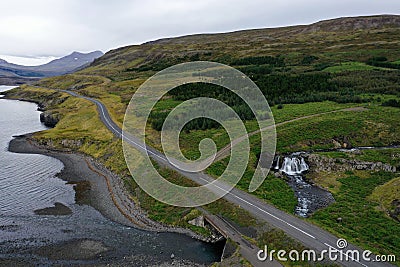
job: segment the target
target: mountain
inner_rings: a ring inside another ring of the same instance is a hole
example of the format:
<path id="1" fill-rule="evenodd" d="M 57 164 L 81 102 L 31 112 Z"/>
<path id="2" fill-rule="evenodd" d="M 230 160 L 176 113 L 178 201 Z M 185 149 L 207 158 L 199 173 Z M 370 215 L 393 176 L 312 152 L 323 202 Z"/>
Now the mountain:
<path id="1" fill-rule="evenodd" d="M 185 62 L 198 60 L 219 62 L 235 67 L 250 77 L 264 91 L 271 103 L 301 103 L 313 101 L 334 100 L 343 102 L 350 101 L 362 101 L 357 94 L 368 93 L 381 93 L 396 94 L 400 92 L 400 15 L 378 15 L 370 16 L 341 18 L 322 21 L 311 24 L 274 28 L 243 30 L 234 32 L 210 34 L 199 34 L 158 40 L 114 49 L 94 61 L 87 67 L 72 74 L 39 81 L 40 86 L 80 90 L 86 95 L 110 94 L 119 96 L 123 104 L 129 103 L 132 94 L 139 85 L 158 71 L 173 65 Z"/>
<path id="2" fill-rule="evenodd" d="M 306 26 L 302 32 L 316 32 L 320 31 L 331 32 L 336 32 L 354 30 L 363 30 L 376 29 L 384 27 L 400 27 L 400 20 L 398 15 L 383 15 L 379 16 L 374 16 L 352 17 L 347 17 L 322 21 Z"/>
<path id="3" fill-rule="evenodd" d="M 378 15 L 376 16 L 348 17 L 322 21 L 307 25 L 290 26 L 286 27 L 244 30 L 226 33 L 206 34 L 198 34 L 157 40 L 138 45 L 132 45 L 112 50 L 93 62 L 89 68 L 85 70 L 86 73 L 100 74 L 112 72 L 118 73 L 141 66 L 151 66 L 154 70 L 154 64 L 161 68 L 164 63 L 177 63 L 196 59 L 217 61 L 223 63 L 230 64 L 230 59 L 249 56 L 284 55 L 300 53 L 304 54 L 323 53 L 326 57 L 330 51 L 334 52 L 339 51 L 344 54 L 347 50 L 349 56 L 359 56 L 354 60 L 365 60 L 367 55 L 354 52 L 357 50 L 386 49 L 398 51 L 399 41 L 394 37 L 399 36 L 400 24 L 400 15 Z"/>
<path id="4" fill-rule="evenodd" d="M 102 56 L 104 54 L 100 51 L 95 51 L 90 53 L 84 54 L 85 53 L 74 52 L 67 56 L 52 61 L 46 64 L 36 67 L 36 70 L 42 72 L 55 73 L 62 73 L 64 74 L 75 70 L 84 66 L 86 66 L 93 62 L 96 59 Z M 54 74 L 50 76 L 55 76 Z M 61 75 L 57 74 L 55 75 Z"/>
<path id="5" fill-rule="evenodd" d="M 41 65 L 37 66 L 25 66 L 9 63 L 7 61 L 0 59 L 0 84 L 5 82 L 8 84 L 13 83 L 18 84 L 35 80 L 41 78 L 61 75 L 73 72 L 87 66 L 97 58 L 101 57 L 104 54 L 100 51 L 96 51 L 89 53 L 84 53 L 74 52 L 69 55 L 52 61 L 46 64 Z"/>

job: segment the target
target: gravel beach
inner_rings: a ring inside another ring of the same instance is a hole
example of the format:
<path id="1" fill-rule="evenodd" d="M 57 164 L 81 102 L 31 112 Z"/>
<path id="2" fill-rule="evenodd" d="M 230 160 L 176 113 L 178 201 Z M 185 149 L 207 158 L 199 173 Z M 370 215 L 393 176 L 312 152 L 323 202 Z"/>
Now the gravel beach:
<path id="1" fill-rule="evenodd" d="M 0 255 L 6 253 L 11 256 L 0 257 L 0 265 L 29 266 L 32 257 L 39 257 L 39 263 L 44 265 L 56 263 L 71 265 L 100 266 L 104 265 L 121 266 L 173 265 L 186 266 L 203 266 L 202 260 L 206 252 L 208 256 L 203 260 L 210 263 L 210 257 L 217 261 L 221 244 L 207 244 L 192 238 L 200 238 L 188 230 L 179 228 L 170 228 L 148 219 L 145 213 L 134 205 L 133 201 L 129 198 L 120 178 L 89 157 L 79 154 L 52 150 L 40 147 L 36 143 L 30 134 L 15 137 L 9 144 L 9 152 L 32 154 L 40 154 L 56 158 L 64 164 L 64 168 L 57 176 L 75 187 L 76 204 L 72 207 L 68 207 L 60 203 L 54 203 L 54 206 L 34 211 L 37 216 L 45 218 L 36 226 L 31 226 L 30 219 L 14 226 L 16 230 L 26 227 L 31 227 L 40 232 L 49 233 L 49 240 L 34 240 L 34 245 L 28 244 L 24 250 L 28 253 L 21 257 L 18 250 L 25 245 L 27 238 L 23 235 L 17 238 L 9 234 L 14 243 L 0 243 Z M 78 229 L 52 229 L 52 221 L 65 219 L 71 220 L 79 225 L 83 225 L 79 221 L 93 220 L 93 226 L 85 225 Z M 87 231 L 93 228 L 99 228 L 101 233 L 97 234 L 94 229 L 92 234 Z M 157 256 L 149 258 L 154 249 Z M 96 210 L 88 211 L 90 206 Z M 104 222 L 106 218 L 113 222 Z M 16 257 L 12 256 L 15 249 Z M 175 255 L 174 260 L 169 256 Z M 139 253 L 137 249 L 145 251 Z M 57 233 L 52 235 L 52 231 Z"/>
<path id="2" fill-rule="evenodd" d="M 9 148 L 9 152 L 32 154 L 40 154 L 56 158 L 64 164 L 64 168 L 57 176 L 60 178 L 73 184 L 79 184 L 86 181 L 90 183 L 90 190 L 84 191 L 85 198 L 91 206 L 98 210 L 106 217 L 116 222 L 133 227 L 133 223 L 125 217 L 116 209 L 109 192 L 106 181 L 104 177 L 90 169 L 84 156 L 78 154 L 59 152 L 41 148 L 35 145 L 29 134 L 27 135 L 17 136 L 12 140 L 10 141 Z M 79 200 L 77 200 L 77 201 L 79 205 Z"/>

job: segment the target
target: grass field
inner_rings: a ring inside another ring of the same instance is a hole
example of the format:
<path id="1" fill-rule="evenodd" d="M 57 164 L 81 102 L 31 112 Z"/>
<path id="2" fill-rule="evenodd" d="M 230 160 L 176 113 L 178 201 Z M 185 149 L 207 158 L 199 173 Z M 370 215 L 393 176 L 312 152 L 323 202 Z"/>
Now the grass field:
<path id="1" fill-rule="evenodd" d="M 376 208 L 384 212 L 389 212 L 393 213 L 396 208 L 396 206 L 395 202 L 400 199 L 400 193 L 399 189 L 400 185 L 400 177 L 397 177 L 382 185 L 380 185 L 374 189 L 372 193 L 369 197 L 369 200 L 373 201 L 379 204 L 380 205 Z M 393 216 L 397 218 L 398 219 L 400 219 L 398 214 Z"/>
<path id="2" fill-rule="evenodd" d="M 323 71 L 328 72 L 335 73 L 347 71 L 353 71 L 372 70 L 385 70 L 385 68 L 383 68 L 371 66 L 361 62 L 347 62 L 343 63 L 339 64 L 341 65 L 337 65 L 325 68 Z"/>
<path id="3" fill-rule="evenodd" d="M 380 190 L 374 188 L 380 188 L 387 183 L 393 185 L 396 174 L 381 172 L 362 172 L 358 173 L 350 173 L 344 174 L 342 178 L 338 178 L 338 182 L 342 183 L 339 191 L 333 193 L 336 202 L 325 208 L 314 213 L 309 220 L 333 233 L 339 237 L 345 238 L 349 241 L 367 248 L 376 253 L 385 254 L 396 254 L 398 259 L 400 256 L 400 237 L 394 233 L 400 232 L 400 224 L 385 214 L 379 207 L 379 203 L 375 198 Z M 336 221 L 338 218 L 342 218 L 341 222 Z"/>

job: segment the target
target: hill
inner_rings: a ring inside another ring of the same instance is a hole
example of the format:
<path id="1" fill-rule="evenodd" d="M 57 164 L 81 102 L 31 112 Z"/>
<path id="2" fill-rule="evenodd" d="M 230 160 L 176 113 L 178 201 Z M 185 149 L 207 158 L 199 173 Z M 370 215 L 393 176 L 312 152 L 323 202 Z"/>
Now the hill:
<path id="1" fill-rule="evenodd" d="M 231 63 L 230 58 L 239 58 L 247 56 L 274 55 L 281 55 L 290 56 L 295 60 L 298 53 L 302 54 L 336 52 L 347 52 L 351 57 L 346 59 L 365 59 L 369 56 L 367 52 L 374 48 L 387 49 L 395 49 L 399 41 L 394 37 L 399 35 L 400 27 L 400 16 L 394 15 L 384 15 L 367 17 L 343 18 L 323 21 L 307 25 L 238 31 L 229 33 L 213 34 L 201 34 L 172 38 L 162 39 L 138 45 L 125 47 L 110 51 L 93 63 L 85 72 L 90 73 L 102 73 L 96 70 L 114 66 L 120 71 L 136 65 L 141 65 L 167 61 L 182 61 L 194 59 L 215 60 L 224 63 Z M 354 50 L 358 51 L 358 55 L 351 55 Z M 398 52 L 394 56 L 398 56 Z"/>

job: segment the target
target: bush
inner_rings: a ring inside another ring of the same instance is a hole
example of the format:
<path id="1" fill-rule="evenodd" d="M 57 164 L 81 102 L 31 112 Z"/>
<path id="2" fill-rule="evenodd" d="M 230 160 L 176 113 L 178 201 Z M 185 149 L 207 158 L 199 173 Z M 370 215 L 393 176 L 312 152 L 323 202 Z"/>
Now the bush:
<path id="1" fill-rule="evenodd" d="M 400 69 L 400 65 L 394 63 L 388 62 L 386 57 L 374 57 L 367 60 L 366 64 L 377 67 L 388 68 L 396 69 Z"/>
<path id="2" fill-rule="evenodd" d="M 302 60 L 301 64 L 304 65 L 309 65 L 313 63 L 314 61 L 320 59 L 316 56 L 310 55 L 309 56 L 305 56 Z"/>
<path id="3" fill-rule="evenodd" d="M 235 60 L 230 64 L 235 65 L 262 65 L 267 64 L 273 66 L 279 67 L 283 67 L 285 65 L 284 62 L 283 58 L 278 56 L 277 57 L 267 56 L 262 56 L 258 57 L 248 57 Z"/>
<path id="4" fill-rule="evenodd" d="M 391 99 L 382 103 L 382 106 L 387 106 L 400 108 L 400 101 L 398 101 L 394 99 Z"/>

